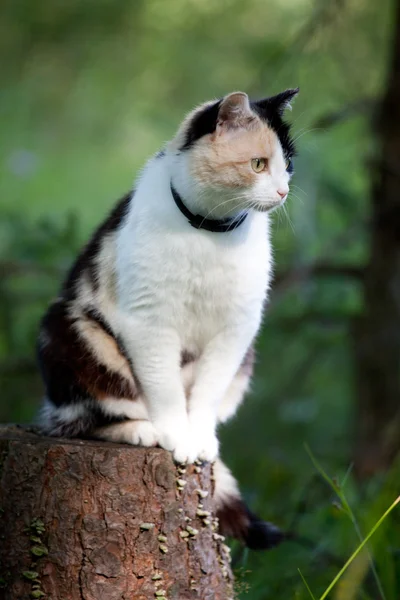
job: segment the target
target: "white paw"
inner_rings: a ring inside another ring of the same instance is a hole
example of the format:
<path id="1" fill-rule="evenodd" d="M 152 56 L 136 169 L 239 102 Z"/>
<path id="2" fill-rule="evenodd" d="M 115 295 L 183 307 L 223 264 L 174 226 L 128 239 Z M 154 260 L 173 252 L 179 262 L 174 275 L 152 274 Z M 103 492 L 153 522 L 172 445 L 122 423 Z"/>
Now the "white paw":
<path id="1" fill-rule="evenodd" d="M 191 435 L 193 451 L 198 459 L 212 462 L 217 458 L 219 450 L 219 444 L 215 430 L 214 420 L 206 416 L 192 415 L 191 418 Z"/>
<path id="2" fill-rule="evenodd" d="M 215 432 L 211 432 L 211 434 L 207 437 L 202 440 L 201 447 L 199 454 L 199 458 L 206 461 L 214 462 L 218 455 L 219 451 L 219 442 Z"/>
<path id="3" fill-rule="evenodd" d="M 158 442 L 158 437 L 157 432 L 155 428 L 151 422 L 143 420 L 138 420 L 131 423 L 131 443 L 135 445 L 147 447 L 156 446 Z"/>
<path id="4" fill-rule="evenodd" d="M 168 421 L 162 421 L 155 424 L 158 435 L 158 444 L 163 448 L 172 452 L 175 462 L 182 463 L 193 462 L 196 457 L 193 453 L 189 429 L 189 423 L 187 418 L 179 418 Z"/>

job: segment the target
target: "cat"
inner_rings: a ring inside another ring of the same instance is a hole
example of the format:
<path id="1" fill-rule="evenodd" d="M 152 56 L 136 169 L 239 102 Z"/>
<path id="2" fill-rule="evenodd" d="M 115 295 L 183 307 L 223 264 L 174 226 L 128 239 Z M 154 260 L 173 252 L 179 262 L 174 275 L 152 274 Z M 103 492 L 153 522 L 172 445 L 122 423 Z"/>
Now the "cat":
<path id="1" fill-rule="evenodd" d="M 217 425 L 233 417 L 249 386 L 254 362 L 253 344 L 260 326 L 271 277 L 272 261 L 269 228 L 269 212 L 282 205 L 288 194 L 295 150 L 289 127 L 282 115 L 299 90 L 292 89 L 253 103 L 243 91 L 200 105 L 185 118 L 172 141 L 146 164 L 134 191 L 123 197 L 77 258 L 58 296 L 42 320 L 38 342 L 38 356 L 47 394 L 39 418 L 44 431 L 52 436 L 89 437 L 144 446 L 159 446 L 172 452 L 176 462 L 214 461 L 215 489 L 214 500 L 222 534 L 238 537 L 251 548 L 270 548 L 283 539 L 279 529 L 255 516 L 242 501 L 235 479 L 218 457 Z"/>

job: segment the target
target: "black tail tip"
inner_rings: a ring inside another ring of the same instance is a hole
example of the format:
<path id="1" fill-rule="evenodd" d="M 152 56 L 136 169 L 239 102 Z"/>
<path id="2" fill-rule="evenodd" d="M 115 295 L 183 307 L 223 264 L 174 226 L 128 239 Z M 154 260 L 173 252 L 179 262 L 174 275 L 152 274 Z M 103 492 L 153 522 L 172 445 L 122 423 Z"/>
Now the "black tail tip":
<path id="1" fill-rule="evenodd" d="M 263 521 L 253 514 L 249 514 L 250 522 L 244 538 L 245 545 L 252 550 L 267 550 L 276 547 L 285 539 L 285 535 L 278 527 L 271 523 Z"/>
<path id="2" fill-rule="evenodd" d="M 239 540 L 252 550 L 266 550 L 274 548 L 286 539 L 286 535 L 275 525 L 261 519 L 252 512 L 240 498 L 231 498 L 229 502 L 220 507 L 217 513 L 219 519 L 220 531 L 223 535 L 235 538 Z"/>

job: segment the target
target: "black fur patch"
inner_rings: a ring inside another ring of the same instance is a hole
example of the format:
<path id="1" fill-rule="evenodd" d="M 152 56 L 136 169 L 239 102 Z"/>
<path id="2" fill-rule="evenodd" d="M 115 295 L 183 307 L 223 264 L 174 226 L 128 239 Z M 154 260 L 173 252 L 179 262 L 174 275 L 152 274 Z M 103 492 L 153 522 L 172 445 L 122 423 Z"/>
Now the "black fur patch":
<path id="1" fill-rule="evenodd" d="M 53 437 L 60 437 L 92 439 L 97 439 L 93 433 L 96 429 L 103 427 L 128 421 L 128 418 L 121 416 L 106 415 L 101 409 L 101 405 L 92 402 L 86 409 L 84 414 L 79 416 L 71 422 L 67 422 L 56 416 L 52 417 L 50 424 L 44 433 Z"/>
<path id="2" fill-rule="evenodd" d="M 181 148 L 181 150 L 186 150 L 193 146 L 196 141 L 205 135 L 215 132 L 217 121 L 219 108 L 222 100 L 220 100 L 213 104 L 207 107 L 202 111 L 195 115 L 187 131 L 185 142 Z"/>
<path id="3" fill-rule="evenodd" d="M 95 232 L 88 243 L 81 252 L 72 267 L 65 281 L 62 292 L 63 296 L 70 301 L 76 297 L 76 283 L 82 276 L 86 272 L 95 292 L 98 288 L 98 284 L 95 260 L 101 248 L 101 243 L 106 235 L 116 230 L 121 224 L 124 218 L 127 213 L 129 204 L 133 193 L 129 192 L 120 200 L 106 219 Z"/>
<path id="4" fill-rule="evenodd" d="M 285 535 L 278 527 L 271 523 L 262 520 L 249 510 L 247 508 L 249 519 L 249 523 L 246 534 L 244 538 L 245 545 L 251 549 L 256 550 L 265 550 L 270 549 L 280 544 L 285 539 Z"/>
<path id="5" fill-rule="evenodd" d="M 285 157 L 289 159 L 296 154 L 294 143 L 290 133 L 290 125 L 282 119 L 282 115 L 287 102 L 298 93 L 298 89 L 287 91 L 272 97 L 250 103 L 252 110 L 258 114 L 263 120 L 267 122 L 269 126 L 277 135 L 281 144 Z"/>
<path id="6" fill-rule="evenodd" d="M 274 525 L 262 520 L 252 513 L 241 499 L 237 498 L 233 498 L 230 502 L 226 502 L 218 511 L 219 525 L 222 535 L 229 537 L 233 537 L 241 541 L 248 547 L 255 550 L 264 550 L 272 548 L 284 540 L 284 534 Z"/>
<path id="7" fill-rule="evenodd" d="M 194 354 L 188 351 L 184 350 L 183 350 L 181 354 L 181 365 L 180 363 L 181 368 L 182 368 L 188 364 L 194 362 L 198 357 Z"/>
<path id="8" fill-rule="evenodd" d="M 91 350 L 73 326 L 78 320 L 70 317 L 68 310 L 68 303 L 63 300 L 59 300 L 50 307 L 43 320 L 38 346 L 38 357 L 48 397 L 54 405 L 59 406 L 101 399 L 108 396 L 133 400 L 137 394 L 137 390 L 132 382 L 113 370 L 108 369 L 106 365 L 99 362 Z M 94 323 L 103 330 L 105 335 L 111 338 L 110 342 L 119 345 L 109 326 L 103 327 L 97 318 Z M 89 319 L 88 315 L 81 317 Z"/>

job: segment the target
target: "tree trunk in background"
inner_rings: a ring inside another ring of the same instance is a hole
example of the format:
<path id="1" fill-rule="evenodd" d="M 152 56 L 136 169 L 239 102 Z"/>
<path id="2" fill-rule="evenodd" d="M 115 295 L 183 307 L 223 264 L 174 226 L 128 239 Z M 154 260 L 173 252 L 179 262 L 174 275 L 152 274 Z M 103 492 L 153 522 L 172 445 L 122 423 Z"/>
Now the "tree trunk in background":
<path id="1" fill-rule="evenodd" d="M 365 279 L 365 314 L 355 328 L 355 351 L 358 391 L 358 409 L 355 442 L 355 468 L 359 477 L 363 478 L 388 467 L 400 450 L 400 1 L 396 1 L 396 21 L 394 29 L 393 50 L 386 93 L 383 99 L 378 117 L 377 132 L 379 147 L 379 162 L 372 190 L 372 214 L 370 256 Z"/>
<path id="2" fill-rule="evenodd" d="M 211 493 L 201 500 L 196 490 L 201 489 L 211 492 L 210 466 L 188 468 L 185 474 L 179 473 L 168 452 L 160 449 L 147 449 L 94 441 L 65 440 L 42 437 L 15 427 L 0 427 L 0 598 L 7 600 L 29 600 L 36 598 L 47 600 L 132 600 L 177 599 L 227 600 L 232 597 L 232 582 L 227 550 L 210 523 L 196 516 L 199 500 L 204 504 L 203 510 L 211 510 Z M 177 482 L 179 478 L 188 482 L 178 491 Z"/>

